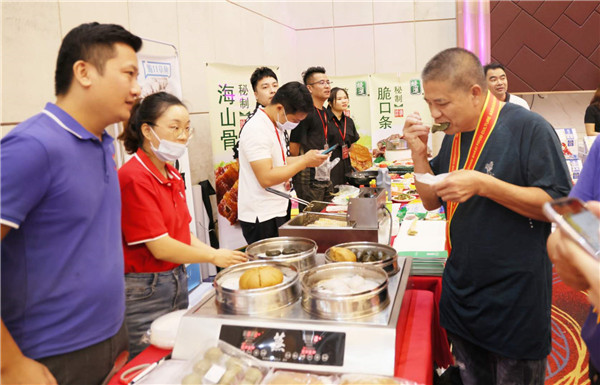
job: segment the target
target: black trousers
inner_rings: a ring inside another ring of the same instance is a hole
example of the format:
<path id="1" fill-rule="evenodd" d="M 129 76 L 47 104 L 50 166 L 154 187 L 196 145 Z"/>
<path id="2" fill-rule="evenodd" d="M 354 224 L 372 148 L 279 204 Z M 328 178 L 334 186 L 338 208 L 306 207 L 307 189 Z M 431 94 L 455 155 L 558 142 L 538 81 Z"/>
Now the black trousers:
<path id="1" fill-rule="evenodd" d="M 88 347 L 72 352 L 43 358 L 36 360 L 47 367 L 60 385 L 96 385 L 101 384 L 112 368 L 116 358 L 121 352 L 128 350 L 128 335 L 125 321 L 118 332 L 112 337 Z"/>
<path id="2" fill-rule="evenodd" d="M 274 237 L 278 237 L 278 228 L 290 219 L 289 210 L 286 216 L 272 218 L 272 219 L 260 223 L 257 217 L 254 223 L 245 222 L 240 220 L 240 223 L 243 235 L 248 245 L 261 240 Z"/>

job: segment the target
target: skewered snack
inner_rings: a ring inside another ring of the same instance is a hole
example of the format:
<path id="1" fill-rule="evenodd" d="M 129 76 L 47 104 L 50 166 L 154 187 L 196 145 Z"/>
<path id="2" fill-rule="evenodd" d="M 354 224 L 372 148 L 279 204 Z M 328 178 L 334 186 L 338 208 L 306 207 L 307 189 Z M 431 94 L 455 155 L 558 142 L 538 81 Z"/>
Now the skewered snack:
<path id="1" fill-rule="evenodd" d="M 339 262 L 355 262 L 357 261 L 357 257 L 355 253 L 350 250 L 346 248 L 338 247 L 332 247 L 331 246 L 329 255 L 332 260 Z"/>
<path id="2" fill-rule="evenodd" d="M 444 131 L 449 127 L 450 123 L 446 122 L 444 123 L 438 124 L 434 124 L 432 127 L 431 132 L 434 133 L 440 131 Z"/>
<path id="3" fill-rule="evenodd" d="M 283 282 L 283 273 L 277 268 L 270 266 L 263 266 L 249 269 L 243 273 L 239 280 L 239 285 L 240 289 L 253 289 L 273 286 Z"/>

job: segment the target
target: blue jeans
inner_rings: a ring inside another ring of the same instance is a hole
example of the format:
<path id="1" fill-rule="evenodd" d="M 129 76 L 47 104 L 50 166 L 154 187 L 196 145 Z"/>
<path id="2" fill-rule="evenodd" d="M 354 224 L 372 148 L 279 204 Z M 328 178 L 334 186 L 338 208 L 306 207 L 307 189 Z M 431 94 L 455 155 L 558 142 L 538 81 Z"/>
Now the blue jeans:
<path id="1" fill-rule="evenodd" d="M 149 342 L 142 342 L 142 338 L 149 329 L 152 322 L 159 317 L 170 312 L 188 308 L 188 302 L 187 279 L 185 265 L 181 265 L 173 270 L 156 273 L 130 273 L 125 275 L 126 301 L 126 322 L 129 333 L 130 359 L 134 357 L 149 346 Z"/>
<path id="2" fill-rule="evenodd" d="M 546 365 L 546 358 L 539 360 L 520 360 L 504 357 L 480 347 L 460 337 L 447 333 L 452 345 L 452 351 L 459 369 L 462 381 L 464 385 L 544 385 Z"/>

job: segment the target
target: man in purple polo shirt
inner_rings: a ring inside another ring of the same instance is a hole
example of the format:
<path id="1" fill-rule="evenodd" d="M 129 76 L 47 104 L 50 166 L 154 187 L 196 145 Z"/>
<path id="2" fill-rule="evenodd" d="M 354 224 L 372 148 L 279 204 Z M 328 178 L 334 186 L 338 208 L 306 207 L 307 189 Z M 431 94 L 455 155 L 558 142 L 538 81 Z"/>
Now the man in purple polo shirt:
<path id="1" fill-rule="evenodd" d="M 582 338 L 586 343 L 589 353 L 589 374 L 591 385 L 600 385 L 600 304 L 594 301 L 594 290 L 598 291 L 598 273 L 600 269 L 600 264 L 575 244 L 564 234 L 560 231 L 555 231 L 548 240 L 548 249 L 550 258 L 554 262 L 556 270 L 564 283 L 578 290 L 591 290 L 589 298 L 593 305 L 590 309 L 589 314 L 582 328 L 581 333 Z M 600 139 L 595 139 L 577 182 L 571 191 L 569 196 L 578 198 L 585 202 L 591 202 L 590 209 L 598 215 L 600 211 L 597 204 L 600 199 Z"/>
<path id="2" fill-rule="evenodd" d="M 136 78 L 138 73 L 136 52 L 141 48 L 141 39 L 117 25 L 90 23 L 77 26 L 65 36 L 59 51 L 55 75 L 56 104 L 48 103 L 41 112 L 20 124 L 1 140 L 1 302 L 1 383 L 98 384 L 108 375 L 118 354 L 127 349 L 127 332 L 124 326 L 124 286 L 120 220 L 120 195 L 114 155 L 113 139 L 105 131 L 106 126 L 129 118 L 131 109 L 140 92 Z"/>

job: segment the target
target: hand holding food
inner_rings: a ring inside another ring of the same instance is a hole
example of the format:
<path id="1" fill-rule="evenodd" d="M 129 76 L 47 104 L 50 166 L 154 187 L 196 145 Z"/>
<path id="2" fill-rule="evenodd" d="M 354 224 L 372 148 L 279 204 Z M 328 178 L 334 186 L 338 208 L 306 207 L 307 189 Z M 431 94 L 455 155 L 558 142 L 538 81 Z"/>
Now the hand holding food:
<path id="1" fill-rule="evenodd" d="M 407 143 L 410 149 L 414 152 L 421 152 L 425 154 L 427 153 L 427 143 L 429 132 L 429 128 L 423 122 L 418 112 L 408 115 L 405 121 L 403 132 L 403 138 Z"/>

